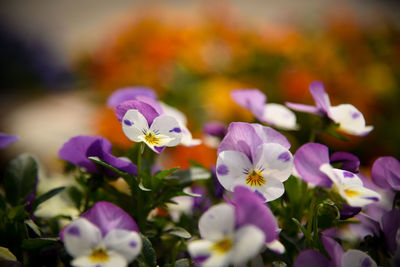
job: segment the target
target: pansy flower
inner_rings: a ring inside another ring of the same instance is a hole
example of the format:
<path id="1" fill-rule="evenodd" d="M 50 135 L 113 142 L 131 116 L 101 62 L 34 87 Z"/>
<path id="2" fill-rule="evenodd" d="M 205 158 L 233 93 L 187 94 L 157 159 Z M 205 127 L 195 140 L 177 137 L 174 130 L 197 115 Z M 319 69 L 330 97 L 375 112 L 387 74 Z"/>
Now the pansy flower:
<path id="1" fill-rule="evenodd" d="M 258 227 L 248 224 L 235 228 L 235 211 L 234 206 L 223 203 L 212 207 L 203 214 L 199 221 L 199 229 L 202 239 L 193 241 L 188 244 L 188 250 L 192 258 L 204 267 L 221 266 L 228 266 L 231 264 L 237 265 L 244 264 L 258 254 L 263 247 L 265 240 L 265 235 Z"/>
<path id="2" fill-rule="evenodd" d="M 292 172 L 293 164 L 293 158 L 291 152 L 289 151 L 290 145 L 286 137 L 270 127 L 266 127 L 259 124 L 252 124 L 237 122 L 230 124 L 227 134 L 219 146 L 216 170 L 218 179 L 223 187 L 229 191 L 233 191 L 234 187 L 238 185 L 244 185 L 261 196 L 267 201 L 271 201 L 281 196 L 284 192 L 283 182 L 288 179 Z"/>
<path id="3" fill-rule="evenodd" d="M 112 146 L 110 142 L 103 137 L 81 135 L 73 137 L 63 144 L 58 153 L 58 157 L 73 164 L 79 166 L 92 173 L 99 173 L 99 167 L 87 157 L 93 156 L 98 158 L 108 164 L 120 170 L 136 176 L 137 168 L 135 165 L 127 159 L 114 157 L 111 153 Z M 106 168 L 105 172 L 112 176 L 116 176 L 116 174 Z"/>
<path id="4" fill-rule="evenodd" d="M 296 122 L 296 117 L 294 113 L 283 105 L 274 103 L 270 103 L 266 104 L 267 96 L 258 89 L 241 89 L 231 91 L 231 96 L 234 101 L 242 107 L 252 112 L 259 121 L 281 129 L 288 130 L 295 130 L 299 128 Z"/>
<path id="5" fill-rule="evenodd" d="M 69 224 L 60 233 L 60 238 L 64 243 L 65 249 L 73 258 L 70 265 L 81 267 L 89 267 L 96 266 L 101 267 L 126 266 L 137 257 L 141 250 L 142 246 L 142 242 L 138 232 L 137 225 L 131 217 L 121 209 L 113 204 L 106 202 L 98 202 L 89 210 L 80 217 Z"/>
<path id="6" fill-rule="evenodd" d="M 314 114 L 321 116 L 326 116 L 339 125 L 339 129 L 349 134 L 360 136 L 364 136 L 373 130 L 373 126 L 366 126 L 364 117 L 360 111 L 351 104 L 343 104 L 336 106 L 331 106 L 329 97 L 325 90 L 323 83 L 318 81 L 315 81 L 310 84 L 310 91 L 315 101 L 316 105 L 317 106 L 313 106 L 295 103 L 286 102 L 285 105 L 290 108 L 297 111 L 309 113 Z"/>
<path id="7" fill-rule="evenodd" d="M 221 141 L 226 134 L 227 132 L 227 128 L 225 124 L 221 122 L 215 121 L 211 121 L 206 123 L 203 125 L 203 137 L 204 143 L 208 146 L 213 148 L 217 148 L 219 145 Z"/>
<path id="8" fill-rule="evenodd" d="M 330 187 L 338 193 L 339 193 L 342 198 L 346 200 L 349 205 L 355 207 L 361 207 L 379 200 L 380 195 L 374 191 L 363 186 L 362 180 L 354 173 L 350 171 L 341 169 L 333 168 L 330 163 L 333 162 L 340 162 L 344 163 L 341 167 L 347 168 L 353 171 L 358 168 L 359 162 L 357 158 L 349 153 L 344 152 L 332 155 L 331 160 L 329 158 L 329 149 L 324 145 L 316 143 L 307 143 L 300 147 L 296 152 L 294 156 L 294 164 L 296 171 L 303 180 L 314 185 L 330 188 Z"/>
<path id="9" fill-rule="evenodd" d="M 236 226 L 238 228 L 247 225 L 253 225 L 262 230 L 265 236 L 265 244 L 268 248 L 277 253 L 283 253 L 285 250 L 284 246 L 278 241 L 280 229 L 278 227 L 277 221 L 271 211 L 261 198 L 244 186 L 236 186 L 232 195 L 232 204 L 235 208 Z"/>
<path id="10" fill-rule="evenodd" d="M 114 93 L 110 95 L 107 101 L 107 105 L 112 108 L 116 109 L 118 105 L 119 105 L 127 101 L 136 100 L 149 105 L 153 108 L 158 115 L 162 115 L 163 114 L 171 116 L 177 120 L 181 131 L 182 136 L 180 144 L 187 146 L 194 146 L 200 144 L 201 140 L 193 138 L 190 132 L 187 127 L 187 121 L 186 117 L 183 113 L 176 109 L 168 105 L 157 100 L 157 96 L 153 90 L 147 87 L 136 86 L 138 87 L 131 87 L 118 89 Z M 122 114 L 117 112 L 117 116 L 120 122 L 125 113 Z M 118 109 L 121 111 L 121 108 Z"/>
<path id="11" fill-rule="evenodd" d="M 310 249 L 300 252 L 295 261 L 293 265 L 295 267 L 304 267 L 302 266 L 318 267 L 322 266 L 329 267 L 334 267 L 361 266 L 376 267 L 377 265 L 373 259 L 369 255 L 364 252 L 357 250 L 351 249 L 345 252 L 344 251 L 340 244 L 328 236 L 322 235 L 321 239 L 324 246 L 325 250 L 328 254 L 330 258 L 329 260 L 324 254 L 317 251 Z"/>
<path id="12" fill-rule="evenodd" d="M 180 143 L 182 136 L 182 130 L 178 122 L 174 117 L 164 114 L 160 115 L 156 108 L 142 101 L 134 100 L 127 101 L 117 106 L 116 111 L 117 117 L 122 123 L 122 127 L 125 134 L 129 139 L 135 142 L 143 142 L 152 149 L 155 153 L 161 153 L 166 146 L 170 147 L 178 145 Z"/>
<path id="13" fill-rule="evenodd" d="M 386 189 L 400 191 L 400 162 L 396 158 L 388 156 L 389 157 L 381 157 L 377 159 L 374 163 L 372 167 L 371 173 L 371 177 L 374 183 L 381 188 Z"/>
<path id="14" fill-rule="evenodd" d="M 0 133 L 0 149 L 6 148 L 6 147 L 19 140 L 19 137 L 17 136 L 10 135 L 2 133 Z"/>

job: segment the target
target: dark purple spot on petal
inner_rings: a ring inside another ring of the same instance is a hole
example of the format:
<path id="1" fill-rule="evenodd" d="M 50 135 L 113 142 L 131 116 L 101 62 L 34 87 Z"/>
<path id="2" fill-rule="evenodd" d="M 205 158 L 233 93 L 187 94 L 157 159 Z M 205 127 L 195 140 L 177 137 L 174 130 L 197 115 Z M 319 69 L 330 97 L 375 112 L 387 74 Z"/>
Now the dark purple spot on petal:
<path id="1" fill-rule="evenodd" d="M 223 164 L 219 165 L 217 169 L 217 173 L 220 175 L 224 175 L 228 174 L 229 171 L 227 166 Z"/>
<path id="2" fill-rule="evenodd" d="M 168 132 L 172 132 L 181 133 L 182 132 L 180 128 L 178 127 L 176 127 L 172 129 Z"/>
<path id="3" fill-rule="evenodd" d="M 162 152 L 165 147 L 165 146 L 158 147 L 156 146 L 154 147 L 157 152 L 160 153 Z"/>
<path id="4" fill-rule="evenodd" d="M 354 119 L 358 119 L 356 118 L 360 117 L 360 113 L 356 112 L 354 112 L 353 114 L 352 112 L 352 118 Z"/>
<path id="5" fill-rule="evenodd" d="M 193 260 L 197 263 L 201 263 L 205 261 L 205 260 L 209 258 L 210 255 L 202 255 L 200 256 L 194 257 Z"/>
<path id="6" fill-rule="evenodd" d="M 73 226 L 69 228 L 68 231 L 69 234 L 77 236 L 80 236 L 80 231 L 78 227 L 74 226 Z"/>
<path id="7" fill-rule="evenodd" d="M 368 267 L 372 266 L 372 263 L 370 259 L 368 258 L 366 258 L 362 261 L 361 266 L 362 267 Z"/>
<path id="8" fill-rule="evenodd" d="M 344 172 L 343 174 L 344 178 L 350 178 L 354 177 L 354 174 L 350 172 Z"/>
<path id="9" fill-rule="evenodd" d="M 125 119 L 124 122 L 124 124 L 128 126 L 132 126 L 134 123 L 129 120 Z"/>
<path id="10" fill-rule="evenodd" d="M 137 245 L 138 244 L 134 241 L 131 241 L 129 244 L 129 246 L 135 248 Z"/>
<path id="11" fill-rule="evenodd" d="M 290 154 L 288 152 L 284 152 L 282 153 L 278 156 L 278 160 L 280 160 L 286 162 L 290 160 Z"/>
<path id="12" fill-rule="evenodd" d="M 379 198 L 375 197 L 367 197 L 366 199 L 372 200 L 375 201 L 379 201 Z"/>

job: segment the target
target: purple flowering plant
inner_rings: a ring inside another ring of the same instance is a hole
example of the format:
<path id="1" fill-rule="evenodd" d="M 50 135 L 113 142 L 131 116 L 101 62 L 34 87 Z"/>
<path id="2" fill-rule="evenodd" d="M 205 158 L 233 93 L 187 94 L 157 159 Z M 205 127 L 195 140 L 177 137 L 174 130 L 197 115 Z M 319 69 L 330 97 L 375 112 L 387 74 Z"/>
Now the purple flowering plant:
<path id="1" fill-rule="evenodd" d="M 338 151 L 322 142 L 321 134 L 327 133 L 342 140 L 341 132 L 362 136 L 368 134 L 374 127 L 365 125 L 365 119 L 355 107 L 349 104 L 332 106 L 321 81 L 310 84 L 310 91 L 315 101 L 315 106 L 292 103 L 281 104 L 267 103 L 267 96 L 259 89 L 231 90 L 231 96 L 236 103 L 254 114 L 255 121 L 226 123 L 211 121 L 203 125 L 204 136 L 201 140 L 193 138 L 187 126 L 187 119 L 182 112 L 162 102 L 150 87 L 127 87 L 116 91 L 108 98 L 107 106 L 113 109 L 124 133 L 132 142 L 132 148 L 125 150 L 115 147 L 105 138 L 100 136 L 75 136 L 66 141 L 57 155 L 65 164 L 65 174 L 72 183 L 51 190 L 41 195 L 36 193 L 36 185 L 41 179 L 35 159 L 25 154 L 10 162 L 5 172 L 0 193 L 0 260 L 27 266 L 55 266 L 61 263 L 67 266 L 138 266 L 143 267 L 168 266 L 395 266 L 399 264 L 400 252 L 399 239 L 400 217 L 400 162 L 395 158 L 388 156 L 378 158 L 372 165 L 370 177 L 357 156 L 345 151 Z M 189 169 L 164 169 L 157 159 L 176 145 L 195 146 L 202 142 L 216 149 L 217 159 L 214 166 L 203 166 L 194 162 Z M 60 201 L 76 212 L 68 216 L 61 208 L 57 216 L 45 217 L 36 211 L 39 206 L 57 209 Z M 309 127 L 304 127 L 289 108 L 314 115 L 320 121 Z M 2 135 L 3 149 L 18 138 Z"/>

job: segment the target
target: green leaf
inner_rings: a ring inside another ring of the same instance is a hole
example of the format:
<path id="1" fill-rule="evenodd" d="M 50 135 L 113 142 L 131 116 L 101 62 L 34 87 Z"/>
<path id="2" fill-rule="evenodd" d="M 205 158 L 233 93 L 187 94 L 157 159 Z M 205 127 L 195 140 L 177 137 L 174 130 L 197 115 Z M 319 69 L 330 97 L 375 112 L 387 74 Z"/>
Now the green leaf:
<path id="1" fill-rule="evenodd" d="M 145 236 L 141 234 L 142 242 L 143 242 L 142 255 L 143 256 L 145 265 L 141 265 L 143 266 L 156 267 L 157 265 L 156 254 L 149 239 Z"/>
<path id="2" fill-rule="evenodd" d="M 97 157 L 94 157 L 92 156 L 87 158 L 90 158 L 88 159 L 99 165 L 103 166 L 116 173 L 120 176 L 123 177 L 131 176 L 131 175 L 120 170 L 102 161 Z"/>
<path id="3" fill-rule="evenodd" d="M 177 260 L 175 263 L 175 267 L 188 267 L 190 266 L 190 262 L 188 258 L 184 258 Z"/>
<path id="4" fill-rule="evenodd" d="M 59 240 L 59 238 L 35 238 L 33 239 L 29 239 L 23 240 L 22 244 L 22 248 L 28 250 L 36 250 L 41 249 L 45 247 L 48 247 L 58 242 Z"/>
<path id="5" fill-rule="evenodd" d="M 5 180 L 4 180 L 6 195 L 8 201 L 11 205 L 15 206 L 26 199 L 33 191 L 35 187 L 37 178 L 38 169 L 36 161 L 31 155 L 27 154 L 22 154 L 15 159 L 11 161 L 6 170 L 5 175 Z"/>
<path id="6" fill-rule="evenodd" d="M 24 205 L 20 205 L 15 207 L 14 207 L 10 210 L 8 214 L 8 218 L 11 220 L 24 220 L 27 216 L 28 218 L 28 214 L 25 210 L 25 206 Z"/>
<path id="7" fill-rule="evenodd" d="M 83 196 L 82 193 L 77 187 L 73 186 L 68 189 L 68 194 L 71 199 L 74 203 L 76 208 L 79 210 L 80 210 Z"/>
<path id="8" fill-rule="evenodd" d="M 170 176 L 172 178 L 177 178 L 183 183 L 190 183 L 197 180 L 209 179 L 211 176 L 211 172 L 203 168 L 197 167 L 192 167 L 188 169 L 175 172 L 174 175 Z"/>
<path id="9" fill-rule="evenodd" d="M 37 226 L 33 220 L 29 219 L 30 220 L 25 220 L 25 224 L 31 228 L 38 236 L 41 236 L 40 228 Z"/>
<path id="10" fill-rule="evenodd" d="M 167 169 L 169 170 L 163 170 L 158 172 L 153 176 L 158 179 L 162 179 L 165 178 L 165 177 L 170 175 L 174 172 L 180 168 L 178 167 L 174 167 L 176 168 Z"/>
<path id="11" fill-rule="evenodd" d="M 8 248 L 2 247 L 0 247 L 0 261 L 6 260 L 13 261 L 17 261 L 17 259 L 14 254 L 11 253 Z"/>
<path id="12" fill-rule="evenodd" d="M 41 195 L 35 199 L 33 203 L 32 208 L 33 211 L 42 203 L 46 201 L 59 193 L 65 189 L 64 185 L 63 187 L 58 187 L 51 190 Z"/>
<path id="13" fill-rule="evenodd" d="M 186 230 L 184 228 L 178 227 L 173 227 L 168 229 L 163 233 L 170 235 L 187 239 L 191 238 L 191 234 Z"/>

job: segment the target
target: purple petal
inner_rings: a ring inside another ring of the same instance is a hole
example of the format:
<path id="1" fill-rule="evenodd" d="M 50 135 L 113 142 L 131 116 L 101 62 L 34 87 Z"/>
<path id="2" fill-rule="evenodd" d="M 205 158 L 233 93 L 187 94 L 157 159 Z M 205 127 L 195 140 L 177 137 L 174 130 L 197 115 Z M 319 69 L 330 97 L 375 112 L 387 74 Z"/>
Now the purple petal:
<path id="1" fill-rule="evenodd" d="M 328 97 L 325 91 L 324 84 L 319 81 L 315 81 L 310 84 L 309 88 L 312 95 L 316 103 L 317 108 L 324 114 L 329 114 L 330 102 Z"/>
<path id="2" fill-rule="evenodd" d="M 303 112 L 318 115 L 323 115 L 319 109 L 315 106 L 308 105 L 296 103 L 289 102 L 285 102 L 285 105 L 289 108 L 296 111 L 301 112 Z"/>
<path id="3" fill-rule="evenodd" d="M 165 113 L 162 108 L 160 104 L 156 98 L 153 98 L 145 96 L 138 96 L 136 100 L 147 104 L 154 108 L 159 115 L 160 113 L 160 115 Z"/>
<path id="4" fill-rule="evenodd" d="M 266 101 L 266 97 L 264 93 L 257 89 L 242 89 L 238 90 L 235 90 L 231 91 L 231 97 L 237 104 L 246 109 L 250 111 L 258 118 L 262 118 L 265 105 Z"/>
<path id="5" fill-rule="evenodd" d="M 360 222 L 362 226 L 368 230 L 368 232 L 370 232 L 377 236 L 381 235 L 380 234 L 380 227 L 379 222 L 378 222 L 372 218 L 367 215 L 363 213 L 359 213 L 356 217 Z"/>
<path id="6" fill-rule="evenodd" d="M 315 143 L 307 143 L 300 147 L 296 152 L 294 156 L 294 165 L 297 171 L 300 175 L 304 181 L 311 183 L 315 185 L 325 187 L 329 187 L 332 185 L 332 181 L 323 173 L 319 169 L 321 165 L 325 163 L 329 163 L 329 151 L 327 146 L 321 144 Z"/>
<path id="7" fill-rule="evenodd" d="M 124 102 L 116 107 L 115 112 L 118 120 L 121 122 L 126 112 L 131 109 L 135 109 L 139 111 L 146 119 L 148 123 L 149 127 L 151 125 L 154 119 L 160 115 L 156 110 L 155 108 L 148 104 L 137 100 L 132 100 Z"/>
<path id="8" fill-rule="evenodd" d="M 215 122 L 208 122 L 203 125 L 203 132 L 206 134 L 217 137 L 222 139 L 226 134 L 227 132 L 226 126 L 224 123 L 213 121 Z"/>
<path id="9" fill-rule="evenodd" d="M 350 153 L 346 152 L 336 152 L 331 155 L 330 162 L 333 163 L 343 163 L 341 164 L 340 169 L 346 170 L 351 172 L 356 173 L 359 171 L 360 162 L 358 158 L 354 155 Z"/>
<path id="10" fill-rule="evenodd" d="M 361 210 L 361 208 L 359 207 L 354 207 L 344 204 L 343 204 L 341 209 L 339 210 L 340 214 L 340 218 L 341 220 L 345 220 L 349 218 L 351 218 L 358 214 Z"/>
<path id="11" fill-rule="evenodd" d="M 382 230 L 384 234 L 385 240 L 386 245 L 390 253 L 394 254 L 396 252 L 397 246 L 396 237 L 397 239 L 397 233 L 400 227 L 400 210 L 393 210 L 384 214 L 382 218 Z"/>
<path id="12" fill-rule="evenodd" d="M 263 143 L 261 138 L 257 135 L 255 129 L 251 124 L 240 122 L 232 122 L 229 126 L 227 134 L 221 142 L 218 149 L 218 154 L 223 151 L 230 150 L 238 151 L 244 153 L 252 161 L 253 157 L 253 153 L 255 155 L 256 148 Z"/>
<path id="13" fill-rule="evenodd" d="M 371 175 L 373 182 L 378 186 L 384 189 L 400 190 L 400 162 L 396 158 L 388 156 L 389 157 L 381 157 L 376 160 L 372 166 Z"/>
<path id="14" fill-rule="evenodd" d="M 341 247 L 339 243 L 338 243 L 333 239 L 329 237 L 322 235 L 321 240 L 322 238 L 322 242 L 326 251 L 329 255 L 331 259 L 331 262 L 332 266 L 341 266 L 341 260 L 343 256 L 344 252 L 343 248 Z"/>
<path id="15" fill-rule="evenodd" d="M 286 137 L 278 131 L 270 127 L 263 126 L 259 124 L 254 123 L 250 125 L 253 127 L 257 134 L 261 139 L 263 143 L 277 143 L 281 145 L 287 149 L 290 149 L 291 145 Z"/>
<path id="16" fill-rule="evenodd" d="M 0 133 L 0 149 L 2 149 L 6 147 L 19 140 L 19 137 L 17 136 L 9 135 L 2 133 Z"/>
<path id="17" fill-rule="evenodd" d="M 101 230 L 103 237 L 110 231 L 114 229 L 120 229 L 132 231 L 139 232 L 139 229 L 135 221 L 123 210 L 117 206 L 108 202 L 103 201 L 95 203 L 93 207 L 81 215 L 81 217 L 85 218 L 97 226 Z"/>
<path id="18" fill-rule="evenodd" d="M 99 170 L 95 163 L 87 158 L 91 156 L 96 156 L 101 160 L 114 167 L 120 170 L 131 174 L 136 175 L 137 168 L 134 164 L 127 160 L 121 159 L 116 157 L 111 154 L 111 143 L 106 139 L 102 137 L 90 136 L 84 136 L 82 135 L 73 137 L 65 143 L 59 151 L 59 156 L 60 158 L 76 165 L 84 168 L 88 171 L 92 173 L 98 173 Z M 112 176 L 116 176 L 116 174 L 110 170 L 106 169 L 106 173 Z"/>
<path id="19" fill-rule="evenodd" d="M 266 242 L 271 242 L 277 239 L 279 232 L 277 222 L 275 218 L 269 208 L 265 205 L 265 201 L 259 198 L 257 195 L 247 188 L 243 186 L 237 186 L 234 188 L 233 199 L 233 204 L 235 208 L 236 226 L 238 228 L 247 224 L 251 224 L 256 226 L 263 231 L 266 237 Z"/>
<path id="20" fill-rule="evenodd" d="M 293 266 L 296 267 L 305 267 L 303 266 L 312 267 L 329 267 L 331 266 L 330 262 L 327 257 L 326 257 L 322 254 L 314 250 L 310 249 L 309 250 L 305 250 L 301 252 L 300 252 L 295 261 Z"/>
<path id="21" fill-rule="evenodd" d="M 111 108 L 115 108 L 120 104 L 121 104 L 126 101 L 132 100 L 136 100 L 138 96 L 145 96 L 154 99 L 158 98 L 157 97 L 156 93 L 150 88 L 148 87 L 137 86 L 133 87 L 128 87 L 119 89 L 112 93 L 109 97 L 107 101 L 107 106 Z"/>

